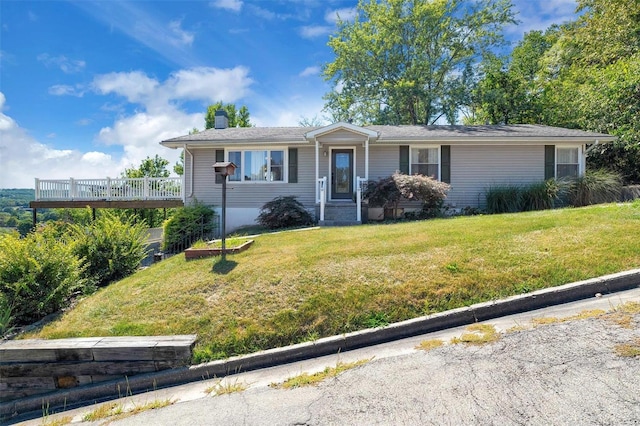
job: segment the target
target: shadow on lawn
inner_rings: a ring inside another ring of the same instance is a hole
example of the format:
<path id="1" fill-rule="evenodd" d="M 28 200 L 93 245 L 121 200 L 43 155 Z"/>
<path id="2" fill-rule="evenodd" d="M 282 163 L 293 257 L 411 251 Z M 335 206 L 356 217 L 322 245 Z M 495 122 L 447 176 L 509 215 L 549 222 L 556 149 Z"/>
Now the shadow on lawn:
<path id="1" fill-rule="evenodd" d="M 221 258 L 215 260 L 212 269 L 212 273 L 223 274 L 227 274 L 233 270 L 238 264 L 237 262 L 230 260 L 224 260 Z"/>

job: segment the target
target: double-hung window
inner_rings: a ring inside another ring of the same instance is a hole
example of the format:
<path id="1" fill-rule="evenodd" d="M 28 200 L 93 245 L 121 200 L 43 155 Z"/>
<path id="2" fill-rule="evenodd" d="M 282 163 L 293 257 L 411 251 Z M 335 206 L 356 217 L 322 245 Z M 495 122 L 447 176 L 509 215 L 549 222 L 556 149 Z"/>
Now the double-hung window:
<path id="1" fill-rule="evenodd" d="M 438 147 L 420 147 L 418 148 L 411 148 L 410 174 L 420 174 L 425 176 L 429 176 L 437 180 L 440 178 L 439 173 L 439 151 Z"/>
<path id="2" fill-rule="evenodd" d="M 229 181 L 244 182 L 284 182 L 284 165 L 285 157 L 284 150 L 239 150 L 228 152 L 228 161 L 232 162 L 237 166 L 234 175 L 229 177 Z"/>
<path id="3" fill-rule="evenodd" d="M 579 175 L 579 148 L 575 147 L 557 147 L 556 178 L 571 177 L 575 177 Z"/>

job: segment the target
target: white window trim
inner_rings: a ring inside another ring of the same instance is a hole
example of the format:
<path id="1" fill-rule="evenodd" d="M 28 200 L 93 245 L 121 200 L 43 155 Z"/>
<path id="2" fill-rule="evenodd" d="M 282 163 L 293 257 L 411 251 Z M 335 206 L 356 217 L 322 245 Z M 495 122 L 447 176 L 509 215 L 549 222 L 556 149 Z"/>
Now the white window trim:
<path id="1" fill-rule="evenodd" d="M 329 176 L 327 187 L 327 197 L 329 200 L 333 200 L 332 190 L 331 177 L 332 170 L 333 150 L 352 150 L 353 154 L 353 162 L 352 166 L 353 170 L 352 173 L 353 191 L 356 191 L 356 179 L 357 175 L 356 171 L 357 167 L 357 150 L 355 146 L 329 146 L 328 172 L 327 176 Z"/>
<path id="2" fill-rule="evenodd" d="M 438 158 L 438 181 L 441 181 L 442 173 L 441 171 L 442 163 L 441 145 L 409 145 L 409 175 L 413 175 L 412 166 L 412 149 L 418 149 L 437 148 L 438 152 L 437 156 Z"/>
<path id="3" fill-rule="evenodd" d="M 578 149 L 578 176 L 583 176 L 585 172 L 586 168 L 586 157 L 584 147 L 583 145 L 578 146 L 574 145 L 555 145 L 555 149 L 554 162 L 555 162 L 554 169 L 554 175 L 557 179 L 558 171 L 558 164 L 573 164 L 571 163 L 558 163 L 558 149 Z"/>
<path id="4" fill-rule="evenodd" d="M 229 152 L 261 151 L 283 151 L 283 180 L 279 181 L 266 181 L 268 180 L 260 181 L 244 181 L 244 174 L 242 174 L 242 180 L 238 181 L 233 181 L 229 180 L 230 185 L 231 184 L 249 185 L 254 184 L 262 185 L 267 184 L 277 184 L 275 185 L 287 184 L 289 180 L 288 173 L 289 167 L 288 146 L 271 146 L 267 147 L 261 146 L 237 146 L 239 147 L 225 148 L 225 161 L 229 161 Z M 244 158 L 244 154 L 242 154 L 243 160 Z M 244 168 L 244 165 L 240 166 Z"/>

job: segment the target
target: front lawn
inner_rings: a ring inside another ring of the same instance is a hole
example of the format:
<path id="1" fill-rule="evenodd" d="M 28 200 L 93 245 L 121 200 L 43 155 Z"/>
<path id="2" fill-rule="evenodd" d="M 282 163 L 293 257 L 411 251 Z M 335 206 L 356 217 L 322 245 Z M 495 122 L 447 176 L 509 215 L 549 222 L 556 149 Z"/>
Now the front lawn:
<path id="1" fill-rule="evenodd" d="M 217 258 L 186 261 L 183 255 L 175 256 L 102 289 L 32 337 L 53 338 L 84 336 L 198 334 L 194 362 L 226 357 L 380 325 L 471 304 L 640 267 L 640 202 L 631 203 L 503 215 L 466 217 L 384 225 L 316 229 L 259 236 L 249 251 L 228 256 L 226 264 Z"/>

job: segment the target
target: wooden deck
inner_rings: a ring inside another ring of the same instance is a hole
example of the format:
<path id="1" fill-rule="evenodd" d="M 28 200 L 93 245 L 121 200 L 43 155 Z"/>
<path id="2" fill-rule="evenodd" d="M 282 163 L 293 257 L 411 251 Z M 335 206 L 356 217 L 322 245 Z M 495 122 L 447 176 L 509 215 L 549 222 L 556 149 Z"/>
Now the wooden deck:
<path id="1" fill-rule="evenodd" d="M 75 179 L 53 180 L 35 179 L 35 200 L 29 204 L 31 208 L 82 208 L 86 207 L 97 208 L 153 208 L 176 207 L 183 205 L 183 181 L 181 177 L 173 178 L 133 178 Z"/>
<path id="2" fill-rule="evenodd" d="M 113 337 L 101 337 L 43 340 L 17 340 L 7 341 L 0 344 L 0 401 L 10 401 L 35 395 L 43 395 L 60 390 L 109 380 L 120 379 L 137 374 L 152 372 L 189 365 L 196 335 L 178 335 L 174 336 Z"/>

